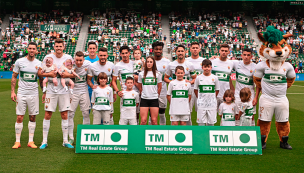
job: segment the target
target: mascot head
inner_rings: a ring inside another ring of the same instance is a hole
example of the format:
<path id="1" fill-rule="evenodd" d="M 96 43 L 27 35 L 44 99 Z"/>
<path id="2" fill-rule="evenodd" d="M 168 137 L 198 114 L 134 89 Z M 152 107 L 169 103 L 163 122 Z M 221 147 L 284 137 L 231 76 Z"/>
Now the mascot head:
<path id="1" fill-rule="evenodd" d="M 289 55 L 291 54 L 292 50 L 291 46 L 285 41 L 290 37 L 294 35 L 290 34 L 283 35 L 283 33 L 279 30 L 274 28 L 276 27 L 272 26 L 269 26 L 264 34 L 258 33 L 258 37 L 263 43 L 259 51 L 260 55 L 267 59 L 269 63 L 268 65 L 269 65 L 272 70 L 278 70 Z"/>

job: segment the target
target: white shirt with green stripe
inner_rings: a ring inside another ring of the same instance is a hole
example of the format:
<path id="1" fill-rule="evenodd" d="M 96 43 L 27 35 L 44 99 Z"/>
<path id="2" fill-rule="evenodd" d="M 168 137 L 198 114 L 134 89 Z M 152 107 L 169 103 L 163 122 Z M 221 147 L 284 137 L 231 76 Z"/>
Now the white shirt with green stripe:
<path id="1" fill-rule="evenodd" d="M 33 61 L 29 61 L 26 56 L 17 60 L 14 65 L 13 72 L 18 73 L 19 75 L 18 87 L 18 91 L 17 94 L 20 95 L 38 95 L 38 82 L 37 84 L 38 76 L 38 70 L 41 66 L 41 61 L 34 59 Z"/>
<path id="2" fill-rule="evenodd" d="M 229 105 L 224 102 L 225 103 L 221 103 L 219 107 L 218 114 L 221 115 L 222 115 L 221 126 L 235 126 L 235 115 L 239 113 L 237 113 L 237 108 L 235 103 L 232 103 Z"/>
<path id="3" fill-rule="evenodd" d="M 191 58 L 193 57 L 190 57 L 186 58 L 186 60 L 192 63 L 194 67 L 195 72 L 197 76 L 201 75 L 203 72 L 202 66 L 202 62 L 205 58 L 200 57 L 196 59 Z M 194 84 L 191 86 L 194 87 Z M 191 78 L 190 78 L 191 80 L 193 79 Z"/>
<path id="4" fill-rule="evenodd" d="M 134 72 L 133 65 L 134 62 L 130 60 L 129 63 L 125 63 L 122 61 L 116 64 L 113 72 L 113 76 L 119 77 L 120 83 L 122 90 L 126 90 L 125 81 L 127 77 L 133 77 Z M 138 91 L 138 89 L 134 84 L 133 88 L 137 93 Z"/>
<path id="5" fill-rule="evenodd" d="M 168 88 L 167 95 L 171 96 L 171 100 L 169 114 L 172 115 L 190 115 L 189 99 L 189 95 L 192 95 L 191 85 L 190 83 L 185 81 L 185 80 L 180 81 L 176 80 L 174 80 L 170 82 Z"/>
<path id="6" fill-rule="evenodd" d="M 102 89 L 98 86 L 97 88 L 93 90 L 91 101 L 92 104 L 93 102 L 93 107 L 91 107 L 95 110 L 111 110 L 111 105 L 113 102 L 113 89 L 111 87 L 107 86 L 107 87 Z"/>
<path id="7" fill-rule="evenodd" d="M 273 70 L 269 67 L 268 66 L 265 61 L 264 61 L 257 64 L 256 69 L 254 75 L 256 77 L 262 78 L 261 84 L 262 90 L 262 95 L 263 93 L 266 97 L 273 98 L 281 98 L 286 97 L 287 85 L 287 78 L 292 78 L 296 77 L 296 75 L 294 69 L 290 63 L 288 62 L 284 62 L 280 68 L 280 69 L 275 71 Z"/>
<path id="8" fill-rule="evenodd" d="M 220 87 L 218 77 L 212 74 L 210 76 L 206 76 L 203 74 L 202 74 L 196 78 L 194 85 L 194 89 L 199 91 L 198 92 L 197 107 L 198 109 L 211 110 L 216 110 L 217 108 L 216 90 L 220 90 Z"/>
<path id="9" fill-rule="evenodd" d="M 91 62 L 87 60 L 86 60 L 82 63 L 84 64 L 80 67 L 77 67 L 75 64 L 75 73 L 81 78 L 76 77 L 72 80 L 74 80 L 74 88 L 73 93 L 75 94 L 79 94 L 88 93 L 87 76 Z"/>
<path id="10" fill-rule="evenodd" d="M 156 60 L 156 65 L 157 69 L 162 75 L 162 89 L 160 95 L 160 97 L 166 97 L 167 93 L 167 85 L 165 81 L 164 83 L 164 78 L 166 70 L 166 69 L 168 66 L 170 62 L 171 61 L 165 58 L 160 59 L 162 60 Z"/>
<path id="11" fill-rule="evenodd" d="M 233 62 L 227 59 L 226 61 L 222 61 L 218 58 L 212 61 L 212 74 L 213 74 L 218 77 L 220 86 L 221 86 L 220 89 L 219 93 L 217 97 L 219 98 L 223 98 L 224 92 L 230 88 L 229 82 L 231 73 L 233 68 Z"/>
<path id="12" fill-rule="evenodd" d="M 242 112 L 244 113 L 240 116 L 244 116 L 246 118 L 252 118 L 253 114 L 253 106 L 251 101 L 247 102 L 242 102 L 239 107 L 239 110 Z"/>
<path id="13" fill-rule="evenodd" d="M 190 81 L 190 77 L 194 75 L 195 75 L 195 70 L 193 64 L 189 61 L 185 60 L 184 63 L 178 63 L 178 61 L 176 60 L 174 61 L 169 63 L 168 67 L 167 67 L 166 71 L 165 75 L 166 74 L 171 77 L 173 78 L 171 79 L 176 79 L 175 72 L 175 68 L 178 66 L 183 66 L 185 70 L 184 80 L 185 79 Z"/>
<path id="14" fill-rule="evenodd" d="M 250 64 L 246 65 L 242 62 L 244 61 L 233 60 L 234 65 L 233 68 L 235 70 L 236 74 L 236 78 L 235 93 L 235 97 L 239 98 L 240 91 L 241 89 L 246 87 L 250 89 L 252 99 L 253 99 L 255 95 L 253 78 L 253 74 L 255 70 L 256 64 L 251 62 Z"/>
<path id="15" fill-rule="evenodd" d="M 123 119 L 135 119 L 136 117 L 136 104 L 139 103 L 139 95 L 136 91 L 132 90 L 133 91 L 121 91 L 123 92 L 123 96 L 120 100 L 120 118 Z"/>
<path id="16" fill-rule="evenodd" d="M 108 78 L 107 85 L 111 85 L 110 84 L 112 80 L 112 75 L 115 67 L 113 63 L 109 61 L 107 61 L 105 65 L 101 65 L 99 61 L 97 61 L 93 63 L 92 62 L 89 68 L 88 75 L 89 76 L 94 78 L 94 85 L 98 85 L 97 80 L 98 75 L 102 72 L 106 73 Z"/>
<path id="17" fill-rule="evenodd" d="M 145 79 L 144 76 L 144 71 L 142 71 L 138 76 L 138 83 L 142 83 L 142 89 L 141 98 L 146 99 L 158 99 L 158 83 L 161 83 L 162 81 L 162 76 L 160 72 L 156 71 L 156 79 L 153 75 L 153 73 L 152 71 L 148 71 Z"/>

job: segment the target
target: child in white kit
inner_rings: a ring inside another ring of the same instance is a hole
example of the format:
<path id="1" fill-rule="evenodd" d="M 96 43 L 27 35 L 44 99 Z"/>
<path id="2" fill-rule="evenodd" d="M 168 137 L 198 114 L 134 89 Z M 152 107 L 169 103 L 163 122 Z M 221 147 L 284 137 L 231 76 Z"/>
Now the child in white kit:
<path id="1" fill-rule="evenodd" d="M 137 49 L 133 50 L 133 55 L 135 60 L 134 61 L 133 67 L 134 71 L 134 74 L 137 75 L 142 71 L 142 68 L 144 64 L 144 60 L 145 61 L 143 57 L 142 59 L 142 53 L 140 49 Z"/>
<path id="2" fill-rule="evenodd" d="M 185 71 L 183 66 L 177 66 L 175 69 L 176 80 L 171 81 L 169 84 L 167 94 L 167 99 L 170 105 L 170 111 L 169 109 L 170 119 L 172 125 L 178 125 L 179 121 L 181 125 L 186 125 L 190 118 L 190 108 L 189 104 L 191 100 L 192 91 L 191 88 L 191 84 L 183 79 L 184 75 L 185 75 Z"/>
<path id="3" fill-rule="evenodd" d="M 58 71 L 57 66 L 56 68 L 56 64 L 53 63 L 53 58 L 51 57 L 47 57 L 45 63 L 45 65 L 43 62 L 42 69 L 42 73 L 49 73 L 53 71 L 57 73 Z M 53 77 L 55 78 L 52 78 L 52 80 L 54 84 L 55 88 L 54 86 L 55 92 L 57 92 L 57 88 L 58 84 L 57 77 Z M 49 78 L 47 77 L 45 77 L 43 81 L 43 92 L 46 92 L 46 83 L 47 83 Z"/>
<path id="4" fill-rule="evenodd" d="M 217 100 L 216 98 L 218 94 L 220 89 L 218 77 L 212 74 L 211 75 L 212 66 L 212 62 L 208 59 L 204 59 L 202 63 L 203 74 L 199 75 L 196 79 L 194 85 L 194 91 L 197 98 L 197 122 L 199 126 L 214 126 L 214 125 L 217 121 Z"/>
<path id="5" fill-rule="evenodd" d="M 92 109 L 93 107 L 93 124 L 96 125 L 100 125 L 101 123 L 102 118 L 103 120 L 103 125 L 108 125 L 110 124 L 111 106 L 113 103 L 113 89 L 107 85 L 107 83 L 108 77 L 106 73 L 102 72 L 98 75 L 97 79 L 97 83 L 100 85 L 95 89 L 94 88 L 91 99 L 91 103 L 93 104 Z"/>
<path id="6" fill-rule="evenodd" d="M 133 90 L 134 80 L 132 77 L 127 77 L 126 81 L 125 82 L 126 88 L 127 86 L 126 90 L 122 91 L 123 95 L 121 99 L 120 100 L 120 116 L 119 125 L 127 125 L 129 122 L 129 125 L 137 125 L 136 108 L 139 104 L 139 93 Z"/>
<path id="7" fill-rule="evenodd" d="M 71 74 L 73 74 L 77 77 L 80 78 L 76 73 L 74 68 L 73 67 L 73 61 L 71 59 L 67 59 L 69 60 L 66 60 L 59 70 L 58 72 L 60 75 L 65 71 Z M 68 86 L 67 88 L 66 84 L 67 82 L 70 86 L 70 90 L 71 94 L 73 94 L 74 82 L 69 78 L 61 78 L 61 82 L 62 86 L 66 89 L 67 92 L 68 90 Z"/>
<path id="8" fill-rule="evenodd" d="M 225 91 L 223 98 L 224 102 L 220 104 L 218 113 L 221 118 L 221 126 L 235 126 L 235 117 L 237 113 L 237 108 L 235 103 L 234 102 L 234 92 L 231 90 L 229 89 Z"/>
<path id="9" fill-rule="evenodd" d="M 251 100 L 251 92 L 249 88 L 245 87 L 240 90 L 240 98 L 242 103 L 241 103 L 239 108 L 239 112 L 238 116 L 240 116 L 240 126 L 251 126 L 252 121 L 253 117 L 253 106 Z"/>

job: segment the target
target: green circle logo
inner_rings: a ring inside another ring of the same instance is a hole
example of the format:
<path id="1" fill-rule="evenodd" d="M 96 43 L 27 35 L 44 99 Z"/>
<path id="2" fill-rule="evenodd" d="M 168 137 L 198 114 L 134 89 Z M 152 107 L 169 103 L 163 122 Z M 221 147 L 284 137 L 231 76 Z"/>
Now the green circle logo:
<path id="1" fill-rule="evenodd" d="M 121 134 L 117 132 L 113 133 L 111 136 L 111 140 L 114 142 L 119 142 L 121 139 Z"/>
<path id="2" fill-rule="evenodd" d="M 241 137 L 239 137 L 241 142 L 244 143 L 248 143 L 250 140 L 250 136 L 247 134 L 244 133 L 239 136 Z"/>
<path id="3" fill-rule="evenodd" d="M 186 137 L 183 133 L 178 133 L 177 135 L 176 133 L 175 140 L 180 143 L 181 143 L 185 141 Z"/>

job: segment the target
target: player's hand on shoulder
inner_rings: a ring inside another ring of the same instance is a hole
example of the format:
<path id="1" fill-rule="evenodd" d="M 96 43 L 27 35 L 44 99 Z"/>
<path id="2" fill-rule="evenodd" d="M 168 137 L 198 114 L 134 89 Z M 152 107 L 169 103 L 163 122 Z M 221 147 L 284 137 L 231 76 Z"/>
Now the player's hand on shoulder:
<path id="1" fill-rule="evenodd" d="M 98 86 L 97 85 L 93 85 L 92 88 L 93 90 L 97 88 Z"/>
<path id="2" fill-rule="evenodd" d="M 117 93 L 119 96 L 119 97 L 123 97 L 123 91 L 124 90 L 120 91 Z"/>
<path id="3" fill-rule="evenodd" d="M 211 56 L 213 57 L 209 58 L 209 60 L 213 60 L 220 57 L 216 56 Z"/>

